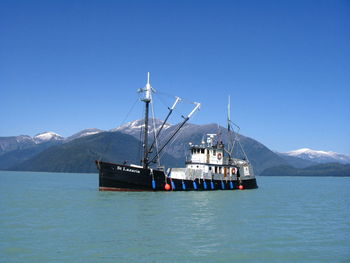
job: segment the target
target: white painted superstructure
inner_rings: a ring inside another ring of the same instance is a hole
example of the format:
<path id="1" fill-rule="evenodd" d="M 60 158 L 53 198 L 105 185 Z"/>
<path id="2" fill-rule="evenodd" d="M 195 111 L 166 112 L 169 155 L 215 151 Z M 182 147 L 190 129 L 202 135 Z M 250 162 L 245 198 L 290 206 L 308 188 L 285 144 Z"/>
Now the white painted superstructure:
<path id="1" fill-rule="evenodd" d="M 176 168 L 168 169 L 169 177 L 174 179 L 191 180 L 199 179 L 206 180 L 225 180 L 227 181 L 253 178 L 254 176 L 252 168 L 246 160 L 232 158 L 226 155 L 224 146 L 222 142 L 218 141 L 214 143 L 216 135 L 214 134 L 207 134 L 207 139 L 205 143 L 204 141 L 199 145 L 194 145 L 190 142 L 190 154 L 189 158 L 186 162 L 186 168 Z"/>

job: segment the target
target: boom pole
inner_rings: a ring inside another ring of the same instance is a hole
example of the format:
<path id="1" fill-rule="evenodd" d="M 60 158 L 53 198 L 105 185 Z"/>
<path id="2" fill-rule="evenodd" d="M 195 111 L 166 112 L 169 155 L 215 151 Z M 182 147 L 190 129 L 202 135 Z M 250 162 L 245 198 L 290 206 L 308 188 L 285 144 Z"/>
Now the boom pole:
<path id="1" fill-rule="evenodd" d="M 231 110 L 230 107 L 231 106 L 230 103 L 230 94 L 228 97 L 228 110 L 227 119 L 228 117 L 227 122 L 228 132 L 230 132 L 230 124 L 231 120 L 230 111 Z"/>
<path id="2" fill-rule="evenodd" d="M 181 98 L 177 97 L 176 98 L 176 99 L 172 107 L 167 109 L 169 109 L 169 110 L 168 114 L 162 124 L 157 133 L 154 137 L 154 140 L 149 149 L 149 152 L 151 152 L 153 148 L 155 143 L 159 136 L 163 128 L 166 123 L 166 122 L 172 113 L 174 109 L 177 104 L 177 103 L 181 101 Z"/>
<path id="3" fill-rule="evenodd" d="M 194 104 L 196 105 L 193 110 L 189 113 L 187 117 L 184 117 L 184 120 L 176 130 L 158 152 L 157 155 L 154 156 L 149 163 L 153 162 L 160 154 L 169 143 L 179 131 L 191 117 L 194 113 L 197 109 L 198 110 L 201 104 L 196 102 Z"/>

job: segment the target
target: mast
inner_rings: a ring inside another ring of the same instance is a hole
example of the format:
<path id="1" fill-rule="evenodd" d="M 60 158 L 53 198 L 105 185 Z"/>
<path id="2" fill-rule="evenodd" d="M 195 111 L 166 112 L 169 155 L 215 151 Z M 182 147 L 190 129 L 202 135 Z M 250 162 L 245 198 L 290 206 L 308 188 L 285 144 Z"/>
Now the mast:
<path id="1" fill-rule="evenodd" d="M 228 110 L 227 119 L 228 117 L 227 122 L 228 132 L 230 132 L 230 128 L 231 124 L 230 125 L 231 120 L 230 111 L 230 94 L 228 97 Z"/>
<path id="2" fill-rule="evenodd" d="M 230 94 L 228 97 L 227 114 L 227 120 L 228 138 L 229 142 L 228 143 L 228 147 L 226 152 L 228 153 L 230 159 L 231 157 L 232 159 L 232 155 L 234 144 L 231 131 L 231 105 Z"/>
<path id="3" fill-rule="evenodd" d="M 145 92 L 145 96 L 143 100 L 142 98 L 142 101 L 145 102 L 145 115 L 144 122 L 145 120 L 144 137 L 144 145 L 143 168 L 147 168 L 148 166 L 148 134 L 149 108 L 149 104 L 151 101 L 151 93 L 152 89 L 150 84 L 149 82 L 150 78 L 150 74 L 148 71 L 147 82 L 145 88 L 142 90 Z"/>

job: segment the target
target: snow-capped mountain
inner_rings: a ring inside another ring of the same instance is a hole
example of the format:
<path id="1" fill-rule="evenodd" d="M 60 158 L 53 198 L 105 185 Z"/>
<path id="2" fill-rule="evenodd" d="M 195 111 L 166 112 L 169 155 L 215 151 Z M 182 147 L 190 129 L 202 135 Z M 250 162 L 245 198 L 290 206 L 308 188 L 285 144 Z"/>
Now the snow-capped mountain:
<path id="1" fill-rule="evenodd" d="M 33 141 L 32 137 L 25 135 L 21 135 L 17 136 L 12 136 L 4 137 L 0 137 L 0 155 L 4 153 L 22 148 L 29 147 L 32 145 L 36 145 L 35 144 Z"/>
<path id="2" fill-rule="evenodd" d="M 103 132 L 105 131 L 95 128 L 88 128 L 86 129 L 85 129 L 77 133 L 76 133 L 71 136 L 67 138 L 66 139 L 67 142 L 70 141 L 83 137 L 96 134 L 99 133 Z"/>
<path id="3" fill-rule="evenodd" d="M 58 134 L 54 132 L 48 131 L 50 132 L 45 132 L 38 134 L 33 137 L 34 142 L 38 144 L 50 141 L 60 141 L 64 140 L 64 138 Z"/>
<path id="4" fill-rule="evenodd" d="M 44 132 L 37 135 L 33 137 L 26 135 L 13 136 L 5 137 L 0 137 L 0 155 L 8 153 L 13 152 L 14 155 L 19 154 L 17 155 L 23 157 L 29 153 L 33 150 L 35 152 L 41 149 L 44 149 L 51 146 L 63 143 L 64 138 L 61 136 L 53 132 Z M 22 154 L 18 153 L 24 149 L 24 153 Z M 10 157 L 10 161 L 15 159 L 11 158 Z"/>
<path id="5" fill-rule="evenodd" d="M 31 139 L 33 138 L 27 135 L 18 135 L 20 136 L 16 136 L 15 139 L 17 143 L 21 143 L 32 142 L 33 139 Z"/>
<path id="6" fill-rule="evenodd" d="M 103 130 L 93 128 L 89 128 L 81 131 L 71 136 L 66 138 L 54 132 L 50 131 L 37 134 L 33 137 L 26 135 L 12 136 L 4 137 L 0 137 L 0 155 L 14 150 L 26 149 L 32 147 L 48 142 L 52 145 L 60 144 L 71 141 L 78 138 L 87 136 L 103 132 Z"/>
<path id="7" fill-rule="evenodd" d="M 138 120 L 132 121 L 122 125 L 118 127 L 111 130 L 109 130 L 113 132 L 117 131 L 134 136 L 134 137 L 139 138 L 141 130 L 144 126 L 144 122 L 143 118 Z M 154 126 L 156 130 L 159 129 L 163 122 L 162 120 L 156 119 L 155 119 L 153 124 L 153 118 L 149 118 L 149 134 L 153 134 L 154 130 Z M 173 126 L 167 123 L 166 123 L 163 128 L 163 132 L 164 131 Z"/>
<path id="8" fill-rule="evenodd" d="M 327 163 L 336 162 L 346 164 L 346 163 L 350 163 L 350 156 L 345 155 L 334 152 L 328 151 L 313 150 L 308 148 L 297 149 L 299 150 L 290 151 L 285 153 L 281 153 L 284 155 L 296 157 L 318 163 Z"/>

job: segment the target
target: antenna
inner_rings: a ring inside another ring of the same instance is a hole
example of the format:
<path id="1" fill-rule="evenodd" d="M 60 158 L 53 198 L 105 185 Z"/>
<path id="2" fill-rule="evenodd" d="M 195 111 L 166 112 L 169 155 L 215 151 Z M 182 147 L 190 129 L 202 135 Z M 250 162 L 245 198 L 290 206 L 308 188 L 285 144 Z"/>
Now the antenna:
<path id="1" fill-rule="evenodd" d="M 228 97 L 228 113 L 227 117 L 228 116 L 227 123 L 228 127 L 227 125 L 228 128 L 229 133 L 230 131 L 230 124 L 231 120 L 230 113 L 230 94 Z"/>

